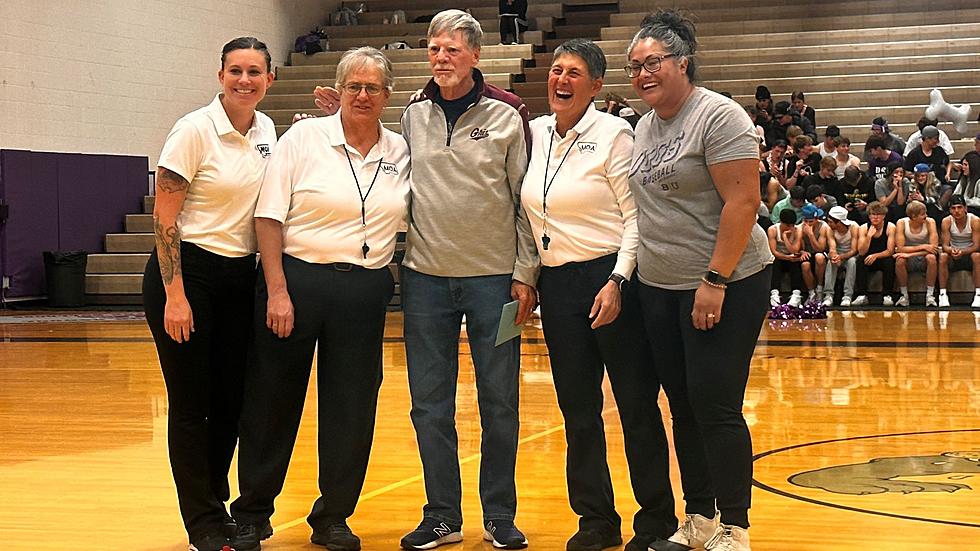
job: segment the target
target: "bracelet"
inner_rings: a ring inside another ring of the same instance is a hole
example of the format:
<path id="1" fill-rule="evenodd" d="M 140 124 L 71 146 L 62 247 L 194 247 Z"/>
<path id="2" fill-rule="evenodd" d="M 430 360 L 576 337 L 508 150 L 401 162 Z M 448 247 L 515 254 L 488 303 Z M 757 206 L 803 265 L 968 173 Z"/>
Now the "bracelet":
<path id="1" fill-rule="evenodd" d="M 711 287 L 724 290 L 727 289 L 727 284 L 715 283 L 708 281 L 705 277 L 701 277 L 701 281 Z"/>

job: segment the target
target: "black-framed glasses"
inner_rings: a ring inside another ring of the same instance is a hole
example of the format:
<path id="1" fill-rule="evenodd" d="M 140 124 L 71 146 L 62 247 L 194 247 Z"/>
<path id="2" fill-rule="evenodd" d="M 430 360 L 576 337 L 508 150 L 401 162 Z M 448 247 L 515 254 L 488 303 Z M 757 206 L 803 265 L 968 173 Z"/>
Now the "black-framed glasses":
<path id="1" fill-rule="evenodd" d="M 359 95 L 362 89 L 366 91 L 369 96 L 376 96 L 381 94 L 384 88 L 375 84 L 349 83 L 341 85 L 341 89 L 345 92 L 353 96 Z"/>
<path id="2" fill-rule="evenodd" d="M 640 75 L 642 69 L 645 69 L 649 73 L 655 73 L 660 70 L 663 60 L 673 57 L 676 57 L 676 54 L 666 54 L 662 56 L 652 56 L 647 58 L 642 64 L 631 63 L 625 66 L 624 69 L 629 78 L 634 78 Z"/>

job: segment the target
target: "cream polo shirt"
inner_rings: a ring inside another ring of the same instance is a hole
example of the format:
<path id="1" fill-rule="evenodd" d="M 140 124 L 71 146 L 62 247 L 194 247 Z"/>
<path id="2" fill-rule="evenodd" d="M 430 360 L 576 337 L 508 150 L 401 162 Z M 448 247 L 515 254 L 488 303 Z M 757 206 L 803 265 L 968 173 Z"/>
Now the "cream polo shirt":
<path id="1" fill-rule="evenodd" d="M 266 164 L 276 144 L 275 123 L 263 113 L 256 111 L 252 126 L 244 136 L 234 129 L 222 105 L 219 93 L 210 104 L 186 115 L 177 121 L 167 138 L 160 156 L 158 165 L 178 174 L 190 183 L 185 200 L 177 219 L 182 241 L 193 243 L 208 251 L 227 257 L 242 257 L 257 251 L 257 243 L 254 230 L 253 213 Z"/>
<path id="2" fill-rule="evenodd" d="M 581 262 L 616 253 L 618 258 L 613 272 L 629 278 L 635 268 L 638 237 L 636 217 L 637 209 L 629 188 L 628 178 L 633 144 L 633 132 L 628 122 L 621 118 L 597 111 L 591 103 L 582 118 L 563 138 L 554 133 L 555 115 L 542 116 L 531 121 L 532 147 L 530 162 L 521 190 L 521 201 L 529 219 L 542 265 L 552 267 L 572 262 Z M 547 204 L 549 248 L 544 250 L 542 240 L 544 221 L 543 204 L 546 166 L 548 183 Z M 553 141 L 551 155 L 548 160 L 549 143 Z"/>
<path id="3" fill-rule="evenodd" d="M 406 228 L 409 192 L 410 159 L 408 146 L 402 136 L 382 127 L 380 139 L 365 158 L 353 147 L 347 144 L 339 115 L 303 120 L 295 124 L 284 134 L 266 171 L 254 217 L 272 219 L 283 223 L 284 253 L 310 263 L 350 263 L 373 269 L 382 268 L 390 262 L 394 252 L 397 232 Z M 365 208 L 366 226 L 362 228 L 361 195 L 366 195 Z M 370 249 L 365 259 L 362 249 L 365 240 Z M 377 174 L 374 187 L 367 192 Z M 356 174 L 356 182 L 350 165 Z"/>

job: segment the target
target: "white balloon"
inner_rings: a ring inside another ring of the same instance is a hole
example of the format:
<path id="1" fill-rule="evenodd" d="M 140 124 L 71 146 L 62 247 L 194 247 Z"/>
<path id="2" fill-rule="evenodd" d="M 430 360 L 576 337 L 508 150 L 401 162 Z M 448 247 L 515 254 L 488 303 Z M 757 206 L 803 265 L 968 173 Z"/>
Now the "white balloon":
<path id="1" fill-rule="evenodd" d="M 925 117 L 931 119 L 953 122 L 956 130 L 962 134 L 967 132 L 968 128 L 967 122 L 970 117 L 971 107 L 969 104 L 954 106 L 945 101 L 941 92 L 939 89 L 933 89 L 930 93 L 930 102 L 925 111 Z"/>

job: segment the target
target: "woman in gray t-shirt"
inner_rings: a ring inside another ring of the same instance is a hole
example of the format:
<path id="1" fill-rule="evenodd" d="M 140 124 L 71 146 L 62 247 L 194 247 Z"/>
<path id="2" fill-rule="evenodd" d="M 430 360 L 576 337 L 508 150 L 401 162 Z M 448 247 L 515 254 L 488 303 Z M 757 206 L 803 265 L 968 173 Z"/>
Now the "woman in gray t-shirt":
<path id="1" fill-rule="evenodd" d="M 658 373 L 670 403 L 687 513 L 683 525 L 669 540 L 675 544 L 708 549 L 749 549 L 747 512 L 751 498 L 752 454 L 750 434 L 741 412 L 752 353 L 768 308 L 768 289 L 772 259 L 765 232 L 755 222 L 760 198 L 758 182 L 758 137 L 745 111 L 732 100 L 693 84 L 696 42 L 693 24 L 674 11 L 662 11 L 647 17 L 629 47 L 627 72 L 639 97 L 653 109 L 637 125 L 629 183 L 638 207 L 639 248 L 638 259 L 639 295 Z M 664 542 L 653 542 L 651 549 L 677 549 Z"/>

